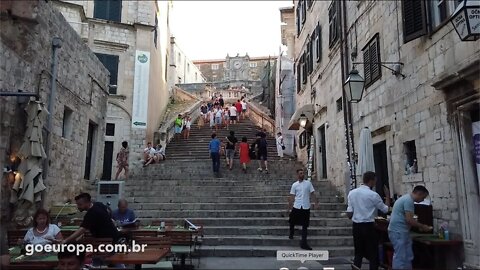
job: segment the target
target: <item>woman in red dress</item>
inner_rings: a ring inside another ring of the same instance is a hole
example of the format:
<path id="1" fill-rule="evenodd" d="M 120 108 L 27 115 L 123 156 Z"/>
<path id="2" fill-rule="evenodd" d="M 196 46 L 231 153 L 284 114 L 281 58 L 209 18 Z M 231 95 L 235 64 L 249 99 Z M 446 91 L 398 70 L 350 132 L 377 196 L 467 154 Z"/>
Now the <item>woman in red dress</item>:
<path id="1" fill-rule="evenodd" d="M 242 169 L 246 174 L 246 164 L 250 162 L 249 151 L 249 146 L 247 142 L 247 138 L 245 137 L 243 137 L 241 143 L 239 144 L 239 148 L 240 162 L 242 165 Z"/>

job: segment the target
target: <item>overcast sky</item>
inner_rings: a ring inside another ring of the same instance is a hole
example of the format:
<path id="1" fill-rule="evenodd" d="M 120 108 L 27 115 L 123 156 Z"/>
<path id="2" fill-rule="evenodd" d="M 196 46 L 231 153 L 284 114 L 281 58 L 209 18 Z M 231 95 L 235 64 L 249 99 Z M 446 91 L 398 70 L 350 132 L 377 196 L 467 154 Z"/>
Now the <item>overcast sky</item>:
<path id="1" fill-rule="evenodd" d="M 247 51 L 250 56 L 259 56 L 278 55 L 280 44 L 281 46 L 280 25 L 281 25 L 279 8 L 292 6 L 292 1 L 173 1 L 173 10 L 171 16 L 171 25 L 172 33 L 176 38 L 177 43 L 187 56 L 191 60 L 208 59 L 224 59 L 227 53 L 232 57 L 238 53 L 243 56 Z"/>

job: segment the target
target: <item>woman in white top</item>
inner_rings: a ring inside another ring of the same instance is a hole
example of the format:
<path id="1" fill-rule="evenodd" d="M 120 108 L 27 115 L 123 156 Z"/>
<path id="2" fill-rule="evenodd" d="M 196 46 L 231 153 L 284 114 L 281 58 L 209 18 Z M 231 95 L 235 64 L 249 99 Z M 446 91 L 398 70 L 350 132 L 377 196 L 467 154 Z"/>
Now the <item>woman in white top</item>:
<path id="1" fill-rule="evenodd" d="M 283 137 L 281 132 L 278 132 L 277 135 L 276 142 L 278 155 L 282 160 L 283 158 L 283 151 L 285 147 L 284 144 Z"/>
<path id="2" fill-rule="evenodd" d="M 33 227 L 28 230 L 24 238 L 24 243 L 36 245 L 41 245 L 57 243 L 64 239 L 58 226 L 54 224 L 50 224 L 50 215 L 46 210 L 42 209 L 38 209 L 34 215 L 33 220 Z"/>
<path id="3" fill-rule="evenodd" d="M 185 132 L 184 133 L 184 139 L 187 139 L 188 140 L 190 134 L 191 124 L 191 118 L 188 116 L 187 116 L 184 121 Z"/>
<path id="4" fill-rule="evenodd" d="M 214 127 L 215 123 L 215 113 L 213 108 L 207 113 L 209 114 L 210 126 L 211 130 Z"/>
<path id="5" fill-rule="evenodd" d="M 223 116 L 223 110 L 220 108 L 219 107 L 216 111 L 215 116 L 215 128 L 217 133 L 218 131 L 219 125 L 221 129 L 221 127 Z"/>

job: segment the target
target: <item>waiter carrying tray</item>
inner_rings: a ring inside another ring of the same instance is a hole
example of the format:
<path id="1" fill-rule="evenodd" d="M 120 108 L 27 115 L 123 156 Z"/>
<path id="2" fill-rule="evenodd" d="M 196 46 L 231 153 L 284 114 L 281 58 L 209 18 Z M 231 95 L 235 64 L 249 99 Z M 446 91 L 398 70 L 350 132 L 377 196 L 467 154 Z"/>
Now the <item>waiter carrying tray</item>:
<path id="1" fill-rule="evenodd" d="M 348 200 L 347 215 L 353 222 L 354 254 L 354 265 L 360 269 L 362 264 L 363 256 L 369 260 L 369 269 L 378 269 L 379 265 L 378 246 L 378 236 L 375 227 L 374 219 L 378 210 L 387 213 L 390 205 L 389 190 L 384 186 L 384 191 L 386 195 L 386 205 L 378 194 L 371 189 L 376 186 L 376 177 L 374 172 L 369 171 L 364 173 L 363 178 L 363 184 L 359 187 L 350 191 L 348 195 Z"/>

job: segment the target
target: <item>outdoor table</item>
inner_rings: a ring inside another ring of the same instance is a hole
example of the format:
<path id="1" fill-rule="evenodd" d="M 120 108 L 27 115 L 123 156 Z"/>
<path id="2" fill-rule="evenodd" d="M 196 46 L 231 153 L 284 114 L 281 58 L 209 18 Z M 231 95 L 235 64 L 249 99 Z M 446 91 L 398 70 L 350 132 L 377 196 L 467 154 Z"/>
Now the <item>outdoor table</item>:
<path id="1" fill-rule="evenodd" d="M 438 235 L 430 234 L 425 234 L 411 233 L 413 242 L 413 250 L 415 255 L 414 264 L 417 268 L 428 269 L 455 269 L 460 265 L 463 260 L 462 248 L 463 242 L 455 239 L 451 240 L 447 240 L 438 238 Z"/>
<path id="2" fill-rule="evenodd" d="M 141 269 L 143 264 L 154 264 L 158 262 L 165 257 L 170 253 L 170 249 L 147 249 L 143 252 L 134 253 L 132 252 L 126 254 L 122 253 L 115 254 L 104 259 L 109 263 L 122 264 L 134 264 L 136 269 Z"/>
<path id="3" fill-rule="evenodd" d="M 21 255 L 21 249 L 18 245 L 9 249 L 10 260 L 10 264 L 15 265 L 25 265 L 26 269 L 28 268 L 28 265 L 34 265 L 43 266 L 47 268 L 55 268 L 58 264 L 58 259 L 57 254 L 53 252 L 49 253 L 36 253 L 29 256 L 25 255 Z"/>
<path id="4" fill-rule="evenodd" d="M 191 247 L 190 246 L 182 245 L 172 245 L 171 248 L 171 253 L 175 254 L 179 254 L 181 258 L 181 269 L 184 269 L 186 261 L 186 256 L 190 253 L 191 249 Z"/>

